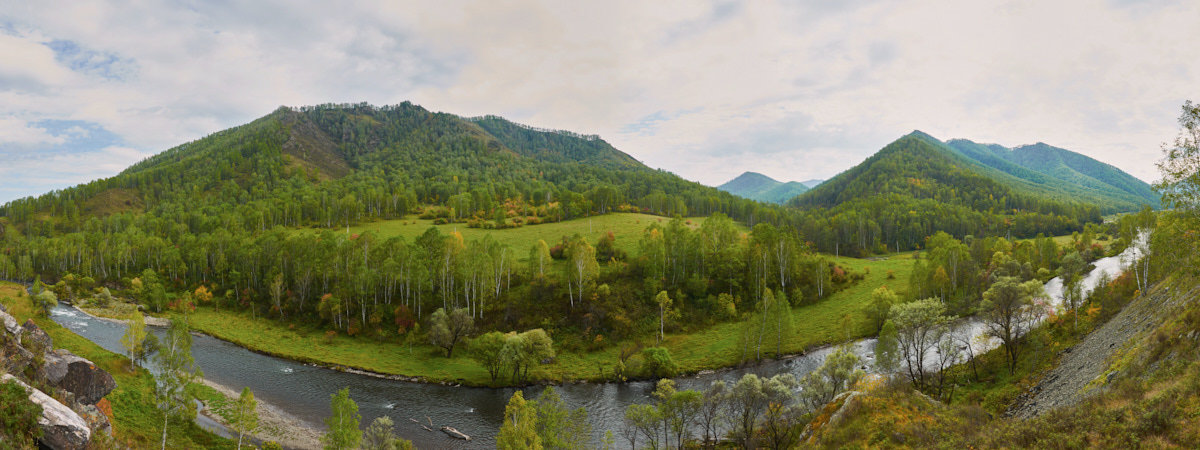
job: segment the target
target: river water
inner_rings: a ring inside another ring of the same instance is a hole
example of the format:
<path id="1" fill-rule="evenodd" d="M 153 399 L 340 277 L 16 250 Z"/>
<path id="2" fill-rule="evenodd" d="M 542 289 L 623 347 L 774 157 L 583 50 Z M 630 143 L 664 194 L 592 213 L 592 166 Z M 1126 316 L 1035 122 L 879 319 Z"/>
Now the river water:
<path id="1" fill-rule="evenodd" d="M 258 399 L 274 405 L 318 429 L 324 429 L 323 419 L 330 414 L 330 395 L 348 386 L 351 397 L 358 405 L 364 427 L 377 417 L 390 416 L 395 424 L 397 435 L 411 440 L 421 448 L 492 448 L 503 418 L 504 407 L 516 388 L 486 388 L 458 387 L 390 380 L 317 367 L 256 353 L 207 335 L 196 335 L 191 349 L 197 365 L 208 379 L 236 390 L 248 385 Z M 622 383 L 581 383 L 555 386 L 569 408 L 586 407 L 593 430 L 593 440 L 598 443 L 606 430 L 612 430 L 618 442 L 625 408 L 630 404 L 649 402 L 654 383 L 646 380 Z M 816 369 L 834 349 L 824 348 L 791 358 L 766 362 L 754 367 L 726 370 L 675 379 L 680 389 L 704 389 L 715 380 L 735 381 L 747 372 L 767 376 L 788 372 L 800 377 Z M 60 305 L 52 311 L 53 320 L 112 352 L 124 353 L 119 340 L 125 331 L 125 325 L 91 317 L 70 306 Z M 1094 261 L 1095 268 L 1084 281 L 1085 291 L 1090 291 L 1104 272 L 1115 278 L 1122 269 L 1121 255 Z M 452 426 L 474 439 L 468 442 L 451 439 L 439 431 L 427 431 L 409 419 L 427 424 L 432 420 L 435 430 L 444 425 Z M 875 339 L 862 339 L 849 344 L 864 361 L 864 369 L 870 369 Z M 1046 292 L 1054 305 L 1062 302 L 1062 282 L 1056 278 L 1046 284 Z M 982 325 L 973 319 L 960 324 L 974 334 L 982 333 Z M 525 398 L 535 398 L 544 387 L 525 388 Z M 161 335 L 164 330 L 151 327 L 152 331 Z"/>

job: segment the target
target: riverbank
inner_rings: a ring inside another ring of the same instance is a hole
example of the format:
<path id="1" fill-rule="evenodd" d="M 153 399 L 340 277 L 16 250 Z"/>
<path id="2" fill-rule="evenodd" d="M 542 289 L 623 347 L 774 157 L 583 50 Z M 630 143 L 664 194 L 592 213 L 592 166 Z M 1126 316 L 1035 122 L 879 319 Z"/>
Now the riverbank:
<path id="1" fill-rule="evenodd" d="M 259 428 L 255 433 L 246 436 L 246 439 L 255 439 L 261 442 L 274 441 L 285 448 L 298 449 L 321 449 L 320 439 L 322 431 L 295 417 L 280 408 L 257 398 L 257 412 L 259 420 Z M 205 403 L 205 408 L 201 413 L 220 424 L 231 429 L 231 424 L 222 413 L 224 409 L 235 403 L 240 395 L 240 391 L 204 378 L 198 381 L 225 398 L 220 402 L 210 399 L 202 399 Z"/>
<path id="2" fill-rule="evenodd" d="M 469 357 L 466 345 L 458 347 L 453 358 L 446 358 L 441 350 L 423 342 L 408 346 L 395 339 L 383 341 L 341 334 L 327 335 L 327 330 L 307 325 L 290 324 L 238 312 L 201 307 L 189 316 L 190 325 L 195 330 L 259 353 L 338 370 L 396 380 L 453 385 L 488 387 L 514 387 L 503 380 L 493 383 L 485 369 Z M 793 335 L 782 347 L 780 357 L 807 353 L 822 347 L 870 336 L 873 331 L 863 310 L 869 305 L 872 291 L 884 285 L 900 293 L 906 292 L 912 265 L 911 253 L 871 259 L 837 258 L 838 264 L 865 275 L 864 279 L 814 304 L 793 308 Z M 745 323 L 740 321 L 719 324 L 689 333 L 668 334 L 662 345 L 669 350 L 682 375 L 733 368 L 740 365 L 743 353 L 738 341 Z M 588 352 L 560 351 L 554 361 L 530 372 L 532 384 L 550 384 L 622 381 L 613 376 L 621 345 L 614 343 L 600 350 Z"/>

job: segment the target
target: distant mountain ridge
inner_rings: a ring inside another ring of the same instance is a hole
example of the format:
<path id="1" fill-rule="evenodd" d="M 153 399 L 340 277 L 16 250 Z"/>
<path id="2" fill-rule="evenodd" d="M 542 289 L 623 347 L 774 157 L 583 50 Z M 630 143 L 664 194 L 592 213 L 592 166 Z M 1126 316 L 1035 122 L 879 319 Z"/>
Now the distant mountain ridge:
<path id="1" fill-rule="evenodd" d="M 1076 199 L 1100 204 L 1106 210 L 1134 210 L 1145 204 L 1155 208 L 1160 207 L 1160 197 L 1147 183 L 1113 166 L 1075 152 L 1041 143 L 1008 148 L 995 144 L 982 144 L 964 139 L 954 139 L 944 143 L 949 148 L 979 164 L 1034 184 L 1053 187 L 1064 194 Z"/>
<path id="2" fill-rule="evenodd" d="M 803 183 L 794 181 L 782 182 L 756 172 L 745 172 L 736 178 L 717 187 L 717 189 L 742 197 L 763 202 L 781 204 L 809 190 L 808 186 Z"/>

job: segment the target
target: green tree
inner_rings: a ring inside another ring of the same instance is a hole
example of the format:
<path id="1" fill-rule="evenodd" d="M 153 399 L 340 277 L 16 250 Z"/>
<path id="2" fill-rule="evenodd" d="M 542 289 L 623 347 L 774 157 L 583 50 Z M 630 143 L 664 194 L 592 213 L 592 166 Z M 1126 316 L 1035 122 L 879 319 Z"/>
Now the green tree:
<path id="1" fill-rule="evenodd" d="M 377 418 L 368 426 L 363 435 L 362 449 L 367 450 L 399 450 L 412 448 L 411 442 L 395 437 L 394 432 L 394 424 L 391 418 L 387 416 L 382 416 Z"/>
<path id="2" fill-rule="evenodd" d="M 447 358 L 452 357 L 453 350 L 459 341 L 468 335 L 474 327 L 474 320 L 465 308 L 455 308 L 450 314 L 446 314 L 445 309 L 439 308 L 429 318 L 429 328 L 428 335 L 431 343 L 436 346 L 445 349 Z"/>
<path id="3" fill-rule="evenodd" d="M 1181 130 L 1173 143 L 1163 145 L 1164 158 L 1157 164 L 1163 179 L 1153 187 L 1161 193 L 1164 206 L 1174 208 L 1195 215 L 1200 206 L 1200 105 L 1187 100 L 1182 107 L 1182 111 L 1178 120 Z"/>
<path id="4" fill-rule="evenodd" d="M 332 415 L 325 420 L 328 430 L 321 438 L 324 448 L 328 450 L 356 449 L 362 440 L 362 432 L 359 428 L 361 417 L 358 411 L 358 406 L 349 396 L 349 387 L 342 389 L 335 394 L 331 395 L 331 403 Z"/>
<path id="5" fill-rule="evenodd" d="M 875 356 L 875 364 L 878 371 L 885 375 L 889 375 L 893 373 L 898 369 L 899 363 L 898 351 L 899 353 L 898 334 L 895 324 L 890 321 L 885 321 L 878 336 L 874 350 Z"/>
<path id="6" fill-rule="evenodd" d="M 858 369 L 859 359 L 848 346 L 841 346 L 827 357 L 823 363 L 818 369 L 807 374 L 800 381 L 801 390 L 800 395 L 803 402 L 809 411 L 816 411 L 830 402 L 839 394 L 850 388 L 866 374 Z"/>
<path id="7" fill-rule="evenodd" d="M 487 370 L 493 384 L 502 370 L 504 362 L 503 351 L 506 340 L 505 335 L 497 331 L 492 331 L 477 337 L 470 343 L 471 357 Z"/>
<path id="8" fill-rule="evenodd" d="M 1078 310 L 1083 302 L 1082 281 L 1086 264 L 1080 256 L 1078 252 L 1072 252 L 1065 256 L 1062 260 L 1059 270 L 1059 274 L 1062 284 L 1062 294 L 1065 305 L 1073 314 L 1073 322 L 1072 329 L 1077 328 L 1078 318 Z"/>
<path id="9" fill-rule="evenodd" d="M 134 366 L 138 366 L 146 359 L 147 355 L 146 341 L 148 335 L 143 314 L 139 311 L 135 310 L 128 324 L 126 331 L 120 341 L 130 359 Z"/>
<path id="10" fill-rule="evenodd" d="M 660 332 L 658 338 L 658 342 L 661 343 L 665 337 L 665 316 L 672 303 L 671 299 L 666 291 L 660 291 L 655 298 L 655 302 L 658 306 L 660 310 Z"/>
<path id="11" fill-rule="evenodd" d="M 675 362 L 674 362 L 668 349 L 664 347 L 648 347 L 642 350 L 643 369 L 647 377 L 661 378 L 673 376 L 678 368 Z"/>
<path id="12" fill-rule="evenodd" d="M 259 427 L 259 418 L 257 410 L 257 402 L 252 391 L 245 386 L 239 397 L 233 406 L 232 417 L 232 429 L 238 433 L 238 448 L 240 449 L 245 435 L 255 433 Z"/>
<path id="13" fill-rule="evenodd" d="M 873 327 L 875 331 L 880 332 L 890 310 L 891 306 L 899 302 L 898 296 L 886 286 L 881 286 L 872 291 L 872 299 L 867 311 Z"/>
<path id="14" fill-rule="evenodd" d="M 982 317 L 988 334 L 1001 340 L 1007 357 L 1010 374 L 1014 372 L 1020 350 L 1020 345 L 1023 337 L 1035 324 L 1040 311 L 1035 307 L 1034 299 L 1044 296 L 1044 287 L 1035 280 L 1022 283 L 1016 277 L 1001 277 L 985 292 L 981 307 Z"/>
<path id="15" fill-rule="evenodd" d="M 544 240 L 539 239 L 537 243 L 531 248 L 529 257 L 530 273 L 530 278 L 544 277 L 547 266 L 551 261 L 551 257 L 549 247 Z"/>
<path id="16" fill-rule="evenodd" d="M 918 388 L 923 389 L 927 386 L 926 358 L 937 345 L 945 331 L 948 319 L 944 314 L 945 308 L 939 298 L 927 298 L 927 299 L 895 305 L 890 309 L 889 320 L 895 327 L 897 343 L 910 380 Z"/>
<path id="17" fill-rule="evenodd" d="M 156 359 L 160 370 L 154 394 L 157 406 L 163 412 L 162 446 L 163 450 L 167 447 L 168 424 L 170 419 L 188 422 L 194 419 L 196 413 L 195 406 L 186 389 L 196 378 L 204 376 L 195 365 L 191 352 L 192 338 L 186 314 L 172 321 L 167 331 L 165 340 L 158 350 Z"/>
<path id="18" fill-rule="evenodd" d="M 504 420 L 496 440 L 497 448 L 503 450 L 538 450 L 543 448 L 540 437 L 537 431 L 537 412 L 536 407 L 525 400 L 522 391 L 518 391 L 513 394 L 505 408 Z"/>
<path id="19" fill-rule="evenodd" d="M 585 408 L 578 408 L 574 410 L 568 410 L 557 392 L 552 386 L 548 386 L 533 404 L 537 413 L 536 430 L 543 447 L 547 449 L 570 449 L 587 448 L 591 435 L 591 426 L 587 419 L 587 412 Z"/>

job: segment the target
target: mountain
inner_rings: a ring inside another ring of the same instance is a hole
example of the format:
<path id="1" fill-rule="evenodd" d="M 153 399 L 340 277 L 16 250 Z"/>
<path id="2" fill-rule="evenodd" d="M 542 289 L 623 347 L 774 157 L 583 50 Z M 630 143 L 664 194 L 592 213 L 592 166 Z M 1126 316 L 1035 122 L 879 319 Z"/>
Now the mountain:
<path id="1" fill-rule="evenodd" d="M 1032 237 L 1037 234 L 1058 235 L 1080 230 L 1085 222 L 1099 222 L 1101 206 L 1062 195 L 1061 190 L 1020 179 L 980 164 L 925 133 L 915 131 L 891 143 L 863 162 L 788 202 L 806 214 L 807 220 L 800 221 L 803 234 L 820 248 L 843 254 L 861 254 L 919 248 L 928 236 L 943 230 L 955 237 L 1004 235 L 1015 237 Z"/>
<path id="2" fill-rule="evenodd" d="M 73 230 L 75 221 L 125 212 L 176 216 L 185 211 L 204 211 L 209 218 L 235 212 L 241 221 L 258 221 L 258 228 L 342 224 L 375 219 L 389 219 L 434 208 L 432 215 L 454 215 L 445 220 L 464 221 L 475 217 L 479 225 L 497 218 L 496 207 L 507 204 L 518 220 L 557 221 L 622 208 L 663 215 L 707 215 L 718 211 L 740 220 L 764 207 L 661 170 L 652 170 L 597 136 L 525 126 L 496 116 L 469 118 L 438 112 L 408 102 L 380 107 L 364 104 L 323 105 L 294 108 L 282 107 L 257 120 L 166 150 L 129 167 L 116 176 L 34 198 L 21 199 L 0 207 L 0 221 L 50 233 L 41 222 Z"/>
<path id="3" fill-rule="evenodd" d="M 826 180 L 818 179 L 813 179 L 799 182 L 808 188 L 810 189 L 815 187 L 819 185 L 825 181 Z"/>
<path id="4" fill-rule="evenodd" d="M 1041 143 L 1010 148 L 994 144 L 980 144 L 964 139 L 956 139 L 945 142 L 948 147 L 979 164 L 1027 182 L 1042 186 L 1062 197 L 1072 198 L 1101 205 L 1105 212 L 1129 211 L 1148 205 L 1154 208 L 1160 207 L 1160 196 L 1146 183 L 1113 166 L 1075 152 Z"/>
<path id="5" fill-rule="evenodd" d="M 809 188 L 802 183 L 792 181 L 784 183 L 773 179 L 765 175 L 754 172 L 745 172 L 734 179 L 716 188 L 742 197 L 764 202 L 781 204 L 794 197 L 807 191 Z"/>

